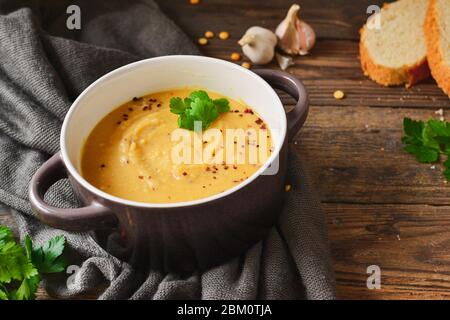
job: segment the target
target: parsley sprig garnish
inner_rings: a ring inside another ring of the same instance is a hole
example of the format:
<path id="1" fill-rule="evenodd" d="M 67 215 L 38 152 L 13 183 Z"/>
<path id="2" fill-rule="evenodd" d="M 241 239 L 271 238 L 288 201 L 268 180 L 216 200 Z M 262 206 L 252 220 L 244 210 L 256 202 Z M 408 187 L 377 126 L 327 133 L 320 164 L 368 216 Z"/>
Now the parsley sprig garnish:
<path id="1" fill-rule="evenodd" d="M 42 274 L 55 273 L 64 271 L 67 264 L 62 255 L 65 244 L 65 236 L 60 236 L 54 237 L 41 247 L 33 247 L 32 241 L 28 235 L 25 237 L 24 246 L 17 244 L 10 229 L 4 226 L 0 226 L 0 300 L 27 300 L 34 299 Z"/>
<path id="2" fill-rule="evenodd" d="M 404 118 L 403 124 L 405 136 L 401 139 L 405 146 L 404 150 L 415 156 L 418 161 L 422 163 L 431 163 L 438 162 L 441 155 L 447 155 L 447 159 L 443 164 L 445 169 L 443 173 L 446 179 L 450 181 L 450 122 L 431 119 L 426 122 L 413 120 L 409 118 Z"/>
<path id="3" fill-rule="evenodd" d="M 179 97 L 170 98 L 170 111 L 175 114 L 179 115 L 178 122 L 178 127 L 190 130 L 194 130 L 194 125 L 197 120 L 202 123 L 202 129 L 208 128 L 219 116 L 222 113 L 228 112 L 230 110 L 229 101 L 223 98 L 212 100 L 204 90 L 200 90 L 198 91 L 194 91 L 190 93 L 189 97 L 183 99 Z"/>

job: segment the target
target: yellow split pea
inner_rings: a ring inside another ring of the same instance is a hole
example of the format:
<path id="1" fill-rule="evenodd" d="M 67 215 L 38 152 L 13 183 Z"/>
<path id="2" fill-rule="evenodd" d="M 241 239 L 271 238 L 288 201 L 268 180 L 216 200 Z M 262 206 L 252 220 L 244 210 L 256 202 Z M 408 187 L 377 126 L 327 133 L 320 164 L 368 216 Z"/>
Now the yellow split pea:
<path id="1" fill-rule="evenodd" d="M 229 39 L 230 36 L 228 32 L 224 31 L 223 31 L 219 33 L 219 37 L 221 40 L 225 40 Z"/>
<path id="2" fill-rule="evenodd" d="M 199 38 L 198 41 L 199 44 L 202 45 L 207 45 L 208 43 L 208 39 L 204 38 Z"/>
<path id="3" fill-rule="evenodd" d="M 208 38 L 209 39 L 214 37 L 214 32 L 210 31 L 206 31 L 204 35 L 206 37 L 204 38 Z"/>
<path id="4" fill-rule="evenodd" d="M 335 99 L 340 100 L 344 98 L 345 97 L 345 93 L 343 91 L 339 90 L 335 91 L 333 95 Z"/>
<path id="5" fill-rule="evenodd" d="M 234 52 L 230 55 L 231 60 L 236 61 L 237 61 L 241 59 L 241 55 L 239 54 L 240 53 Z"/>

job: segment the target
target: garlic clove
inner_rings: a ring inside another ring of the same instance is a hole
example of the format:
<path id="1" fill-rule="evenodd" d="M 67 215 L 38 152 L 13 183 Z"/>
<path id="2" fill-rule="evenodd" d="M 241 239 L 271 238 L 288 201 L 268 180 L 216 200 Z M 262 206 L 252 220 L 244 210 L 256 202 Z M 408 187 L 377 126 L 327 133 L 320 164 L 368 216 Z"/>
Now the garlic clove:
<path id="1" fill-rule="evenodd" d="M 280 67 L 283 71 L 287 69 L 290 66 L 294 65 L 294 62 L 292 57 L 291 56 L 287 56 L 276 53 L 276 59 Z"/>
<path id="2" fill-rule="evenodd" d="M 238 42 L 241 46 L 244 54 L 255 64 L 266 64 L 270 62 L 273 58 L 275 53 L 275 48 L 277 43 L 277 39 L 275 34 L 271 31 L 267 29 L 258 26 L 254 26 L 249 28 L 243 36 Z"/>
<path id="3" fill-rule="evenodd" d="M 297 4 L 293 4 L 290 8 L 285 19 L 280 23 L 275 32 L 279 40 L 279 47 L 285 52 L 289 54 L 300 55 L 304 55 L 308 54 L 309 50 L 314 46 L 316 38 L 315 32 L 311 26 L 305 22 L 299 19 L 298 14 L 300 10 L 300 6 Z"/>

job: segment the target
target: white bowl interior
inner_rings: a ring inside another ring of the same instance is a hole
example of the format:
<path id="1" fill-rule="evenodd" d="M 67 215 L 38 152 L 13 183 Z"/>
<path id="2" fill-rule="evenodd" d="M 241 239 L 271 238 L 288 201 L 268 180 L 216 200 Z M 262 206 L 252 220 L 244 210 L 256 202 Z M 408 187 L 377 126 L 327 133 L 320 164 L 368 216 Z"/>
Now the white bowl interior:
<path id="1" fill-rule="evenodd" d="M 67 115 L 63 125 L 61 140 L 61 148 L 63 159 L 70 172 L 91 190 L 104 196 L 103 192 L 88 184 L 80 175 L 81 152 L 86 139 L 98 122 L 111 111 L 134 97 L 142 96 L 150 93 L 180 88 L 198 87 L 213 91 L 236 100 L 241 100 L 255 110 L 268 125 L 271 131 L 275 150 L 273 156 L 278 154 L 286 134 L 286 118 L 284 109 L 280 100 L 276 93 L 267 83 L 254 73 L 233 63 L 217 59 L 195 56 L 167 56 L 143 60 L 120 68 L 104 76 L 95 82 L 84 91 L 73 104 Z M 258 171 L 255 176 L 262 173 Z M 272 157 L 267 162 L 273 161 Z"/>

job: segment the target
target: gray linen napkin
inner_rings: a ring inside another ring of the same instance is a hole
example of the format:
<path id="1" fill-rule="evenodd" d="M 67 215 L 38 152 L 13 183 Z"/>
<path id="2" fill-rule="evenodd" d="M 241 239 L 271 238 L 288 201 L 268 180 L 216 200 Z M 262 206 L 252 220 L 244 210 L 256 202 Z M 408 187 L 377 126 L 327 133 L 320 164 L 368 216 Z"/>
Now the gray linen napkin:
<path id="1" fill-rule="evenodd" d="M 59 149 L 59 136 L 61 123 L 72 101 L 88 85 L 102 75 L 120 66 L 139 59 L 168 54 L 198 54 L 197 50 L 176 25 L 164 16 L 153 1 L 37 1 L 0 0 L 0 201 L 11 207 L 22 237 L 27 233 L 39 244 L 56 235 L 64 234 L 68 243 L 66 254 L 69 261 L 80 268 L 69 284 L 65 274 L 44 278 L 44 287 L 52 294 L 61 298 L 74 297 L 99 287 L 103 289 L 100 299 L 237 299 L 334 299 L 334 275 L 330 264 L 324 217 L 299 160 L 294 152 L 290 152 L 289 176 L 293 189 L 288 195 L 278 224 L 265 239 L 256 245 L 243 256 L 201 274 L 195 273 L 187 277 L 157 272 L 139 273 L 110 253 L 116 250 L 112 236 L 104 247 L 89 233 L 74 233 L 50 228 L 37 221 L 27 200 L 28 184 L 33 174 L 41 164 Z M 51 203 L 63 207 L 77 206 L 77 202 L 67 181 L 63 179 L 50 189 L 45 198 Z M 65 28 L 68 4 L 79 4 L 82 14 L 82 30 L 70 31 Z"/>

